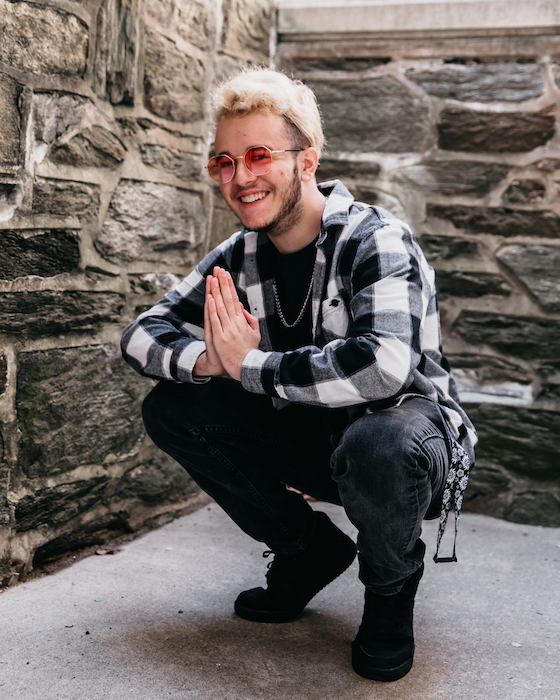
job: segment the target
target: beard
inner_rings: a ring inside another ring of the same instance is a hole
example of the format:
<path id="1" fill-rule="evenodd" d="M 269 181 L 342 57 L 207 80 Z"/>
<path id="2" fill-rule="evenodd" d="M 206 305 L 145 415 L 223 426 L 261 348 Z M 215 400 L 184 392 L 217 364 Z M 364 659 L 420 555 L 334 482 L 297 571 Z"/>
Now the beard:
<path id="1" fill-rule="evenodd" d="M 277 216 L 270 222 L 261 228 L 255 229 L 257 233 L 264 233 L 273 238 L 281 235 L 294 228 L 303 217 L 303 211 L 302 190 L 297 161 L 294 167 L 292 182 L 283 197 L 280 210 Z"/>

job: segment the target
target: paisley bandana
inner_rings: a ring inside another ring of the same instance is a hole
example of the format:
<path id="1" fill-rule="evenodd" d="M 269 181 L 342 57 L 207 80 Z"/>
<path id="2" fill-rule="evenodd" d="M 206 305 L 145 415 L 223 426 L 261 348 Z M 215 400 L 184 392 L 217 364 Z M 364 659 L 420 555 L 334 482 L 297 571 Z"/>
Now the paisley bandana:
<path id="1" fill-rule="evenodd" d="M 437 538 L 436 551 L 434 558 L 435 563 L 457 562 L 456 551 L 456 544 L 460 513 L 463 501 L 463 497 L 468 483 L 469 473 L 472 465 L 468 454 L 454 439 L 451 444 L 451 462 L 444 490 Z M 455 514 L 455 530 L 452 557 L 438 557 L 440 544 L 446 527 L 449 513 L 453 507 Z"/>

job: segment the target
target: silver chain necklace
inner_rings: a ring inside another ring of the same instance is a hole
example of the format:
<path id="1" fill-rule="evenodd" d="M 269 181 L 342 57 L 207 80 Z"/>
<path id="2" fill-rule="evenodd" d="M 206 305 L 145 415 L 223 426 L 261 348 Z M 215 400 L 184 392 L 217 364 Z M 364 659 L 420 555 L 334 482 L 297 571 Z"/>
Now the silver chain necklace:
<path id="1" fill-rule="evenodd" d="M 273 286 L 276 309 L 281 322 L 285 328 L 294 328 L 302 319 L 312 291 L 316 266 L 316 261 L 315 261 L 307 293 L 302 307 L 296 319 L 293 323 L 289 324 L 285 318 L 282 309 L 277 287 L 276 279 L 273 280 Z"/>

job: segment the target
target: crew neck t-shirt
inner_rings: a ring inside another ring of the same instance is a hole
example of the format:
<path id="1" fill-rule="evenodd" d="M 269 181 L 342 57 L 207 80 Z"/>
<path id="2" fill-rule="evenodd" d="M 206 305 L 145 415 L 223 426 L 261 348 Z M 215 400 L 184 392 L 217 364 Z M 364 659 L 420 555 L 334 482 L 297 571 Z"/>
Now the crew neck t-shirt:
<path id="1" fill-rule="evenodd" d="M 293 323 L 299 315 L 309 289 L 317 251 L 316 239 L 307 246 L 301 250 L 293 253 L 282 254 L 273 246 L 275 277 L 281 308 L 285 319 L 288 324 Z M 286 328 L 277 314 L 276 321 L 278 350 L 283 351 L 292 350 L 312 344 L 312 303 L 310 294 L 302 320 L 292 328 Z"/>

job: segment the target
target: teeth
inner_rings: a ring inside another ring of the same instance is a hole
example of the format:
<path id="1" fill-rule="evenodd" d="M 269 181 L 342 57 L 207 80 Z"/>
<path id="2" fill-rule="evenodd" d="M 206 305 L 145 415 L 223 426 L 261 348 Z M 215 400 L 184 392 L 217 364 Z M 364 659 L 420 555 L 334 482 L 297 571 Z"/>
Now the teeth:
<path id="1" fill-rule="evenodd" d="M 246 197 L 241 197 L 241 201 L 244 203 L 250 203 L 263 199 L 266 195 L 266 193 L 258 193 L 260 194 L 256 194 L 245 196 Z"/>

